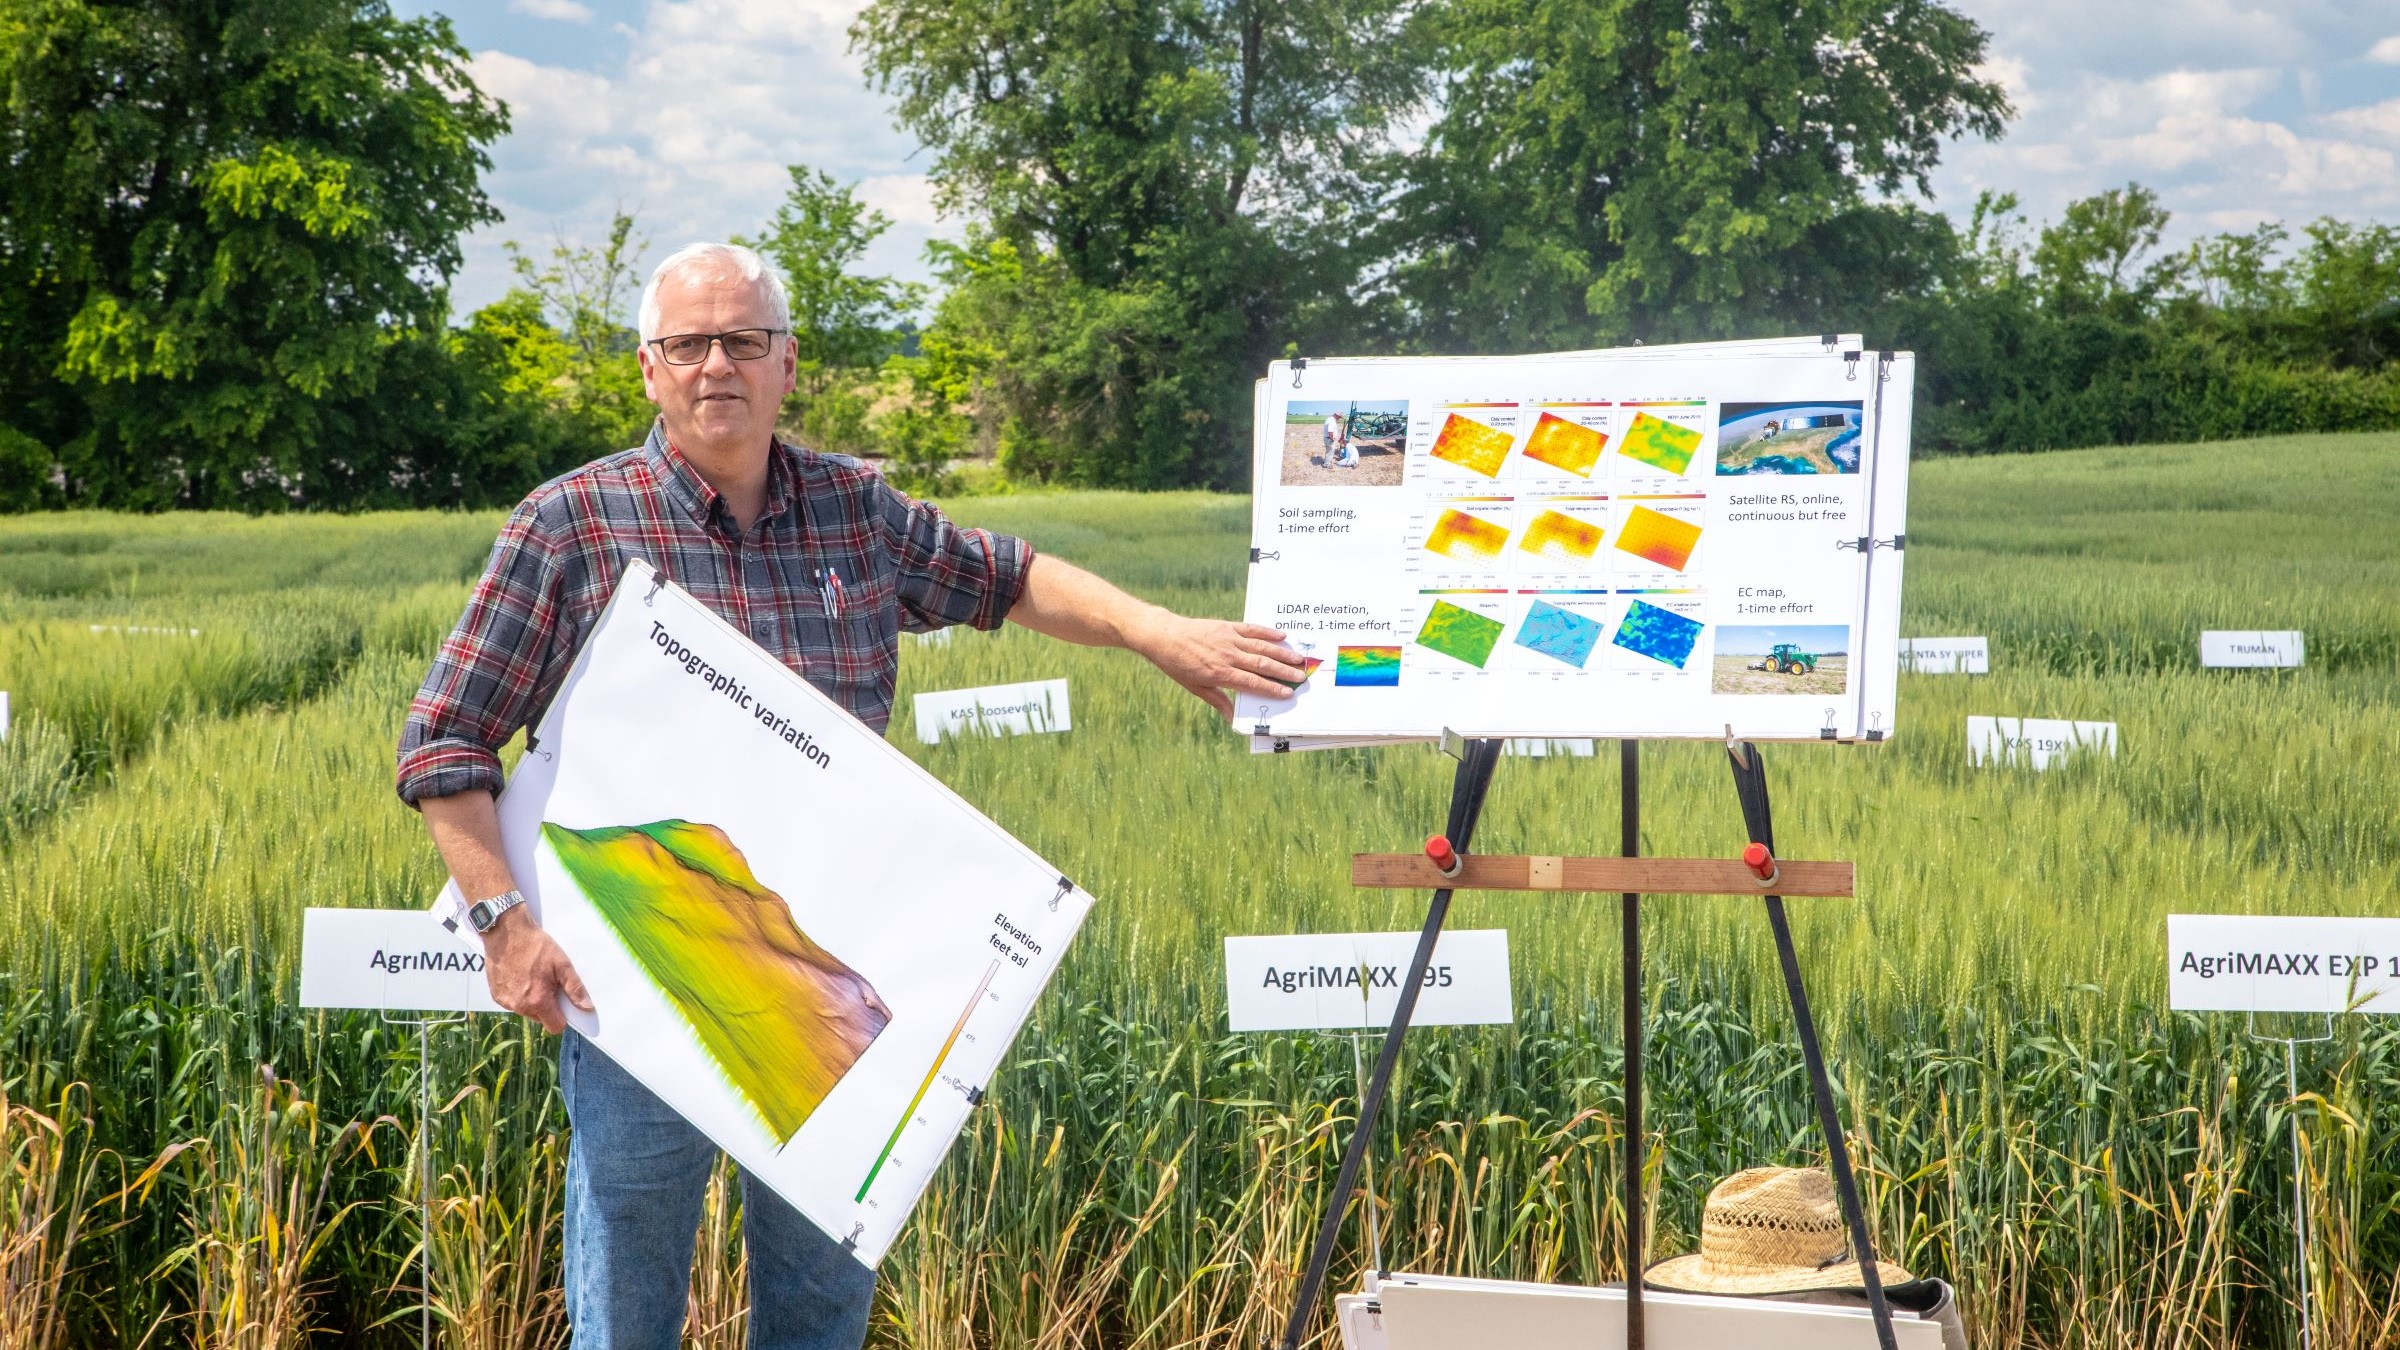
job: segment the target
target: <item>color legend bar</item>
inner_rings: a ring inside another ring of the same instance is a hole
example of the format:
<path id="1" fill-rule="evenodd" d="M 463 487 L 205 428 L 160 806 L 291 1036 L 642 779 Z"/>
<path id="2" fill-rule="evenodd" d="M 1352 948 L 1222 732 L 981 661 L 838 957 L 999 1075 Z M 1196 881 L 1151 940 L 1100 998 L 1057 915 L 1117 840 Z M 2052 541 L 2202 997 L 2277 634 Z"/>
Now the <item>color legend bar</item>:
<path id="1" fill-rule="evenodd" d="M 855 1199 L 857 1203 L 864 1203 L 867 1193 L 914 1114 L 938 1076 L 947 1057 L 980 1004 L 1000 966 L 999 959 L 991 963 L 941 1047 L 926 1075 L 862 1183 Z"/>

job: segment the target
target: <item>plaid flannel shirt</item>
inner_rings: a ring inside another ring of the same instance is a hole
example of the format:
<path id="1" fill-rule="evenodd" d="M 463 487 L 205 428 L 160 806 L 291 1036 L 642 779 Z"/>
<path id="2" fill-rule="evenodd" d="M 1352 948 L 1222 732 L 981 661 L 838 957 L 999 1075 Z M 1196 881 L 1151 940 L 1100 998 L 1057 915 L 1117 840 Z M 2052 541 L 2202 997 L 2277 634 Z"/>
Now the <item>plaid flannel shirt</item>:
<path id="1" fill-rule="evenodd" d="M 404 724 L 397 765 L 397 792 L 408 803 L 478 788 L 497 793 L 503 780 L 497 752 L 519 729 L 537 724 L 631 558 L 642 557 L 878 733 L 888 724 L 897 674 L 897 634 L 960 624 L 998 628 L 1021 593 L 1034 552 L 1022 539 L 956 526 L 934 506 L 912 501 L 855 460 L 775 443 L 770 456 L 766 510 L 747 533 L 739 533 L 719 496 L 655 426 L 646 445 L 583 466 L 538 488 L 511 513 L 456 630 L 443 643 Z M 829 613 L 819 580 L 829 572 L 839 578 L 838 605 Z"/>

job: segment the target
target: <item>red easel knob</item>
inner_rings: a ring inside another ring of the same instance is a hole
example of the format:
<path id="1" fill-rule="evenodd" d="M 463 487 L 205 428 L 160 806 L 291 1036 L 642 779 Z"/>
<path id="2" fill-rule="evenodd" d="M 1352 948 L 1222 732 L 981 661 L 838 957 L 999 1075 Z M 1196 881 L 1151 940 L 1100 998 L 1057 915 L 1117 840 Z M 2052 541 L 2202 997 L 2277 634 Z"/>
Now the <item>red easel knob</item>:
<path id="1" fill-rule="evenodd" d="M 1454 877 L 1461 871 L 1462 863 L 1454 848 L 1445 836 L 1437 834 L 1428 837 L 1424 846 L 1424 853 L 1444 877 Z"/>
<path id="2" fill-rule="evenodd" d="M 1746 845 L 1740 859 L 1762 885 L 1770 884 L 1779 878 L 1779 865 L 1767 846 L 1762 843 L 1754 841 Z"/>

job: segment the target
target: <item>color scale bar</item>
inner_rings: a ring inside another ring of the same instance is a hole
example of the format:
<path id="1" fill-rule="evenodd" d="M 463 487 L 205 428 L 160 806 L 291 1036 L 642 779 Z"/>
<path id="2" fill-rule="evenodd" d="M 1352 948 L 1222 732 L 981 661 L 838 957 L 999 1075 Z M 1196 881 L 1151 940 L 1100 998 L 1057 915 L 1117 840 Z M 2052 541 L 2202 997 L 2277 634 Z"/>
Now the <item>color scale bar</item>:
<path id="1" fill-rule="evenodd" d="M 935 1058 L 924 1079 L 863 1182 L 854 1203 L 864 1203 L 868 1191 L 916 1110 L 935 1081 L 944 1062 L 979 1005 L 1000 965 L 996 958 L 990 965 Z"/>
<path id="2" fill-rule="evenodd" d="M 1505 595 L 1510 593 L 1507 588 L 1455 588 L 1453 589 L 1422 589 L 1418 594 L 1427 595 Z"/>

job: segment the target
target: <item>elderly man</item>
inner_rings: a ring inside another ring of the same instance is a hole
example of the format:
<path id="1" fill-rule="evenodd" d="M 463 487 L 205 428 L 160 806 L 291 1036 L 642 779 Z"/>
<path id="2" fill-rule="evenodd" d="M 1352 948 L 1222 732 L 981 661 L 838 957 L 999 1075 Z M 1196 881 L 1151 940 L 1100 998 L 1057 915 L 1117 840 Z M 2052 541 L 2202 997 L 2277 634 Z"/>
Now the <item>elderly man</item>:
<path id="1" fill-rule="evenodd" d="M 854 460 L 798 448 L 775 438 L 776 413 L 796 381 L 786 291 L 750 249 L 701 243 L 660 263 L 641 298 L 639 368 L 660 416 L 645 445 L 591 463 L 537 488 L 509 517 L 458 627 L 442 646 L 405 723 L 398 763 L 398 794 L 417 807 L 482 936 L 493 997 L 556 1034 L 566 1026 L 559 1000 L 593 1006 L 562 950 L 525 913 L 497 829 L 498 749 L 547 707 L 630 557 L 643 557 L 869 726 L 885 728 L 896 682 L 896 631 L 1009 621 L 1069 642 L 1130 648 L 1224 715 L 1231 691 L 1274 695 L 1305 672 L 1273 629 L 1176 615 L 1010 537 L 956 526 L 934 507 L 907 499 Z M 704 1186 L 716 1154 L 705 1138 L 594 1047 L 569 1031 L 561 1047 L 560 1084 L 573 1128 L 565 1222 L 565 1297 L 580 1350 L 676 1347 Z M 873 1278 L 778 1196 L 745 1182 L 753 1350 L 815 1350 L 863 1343 Z"/>

